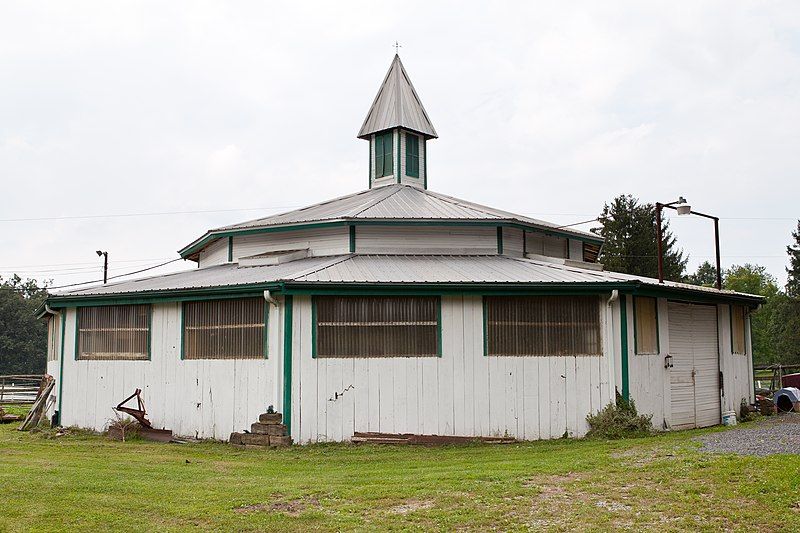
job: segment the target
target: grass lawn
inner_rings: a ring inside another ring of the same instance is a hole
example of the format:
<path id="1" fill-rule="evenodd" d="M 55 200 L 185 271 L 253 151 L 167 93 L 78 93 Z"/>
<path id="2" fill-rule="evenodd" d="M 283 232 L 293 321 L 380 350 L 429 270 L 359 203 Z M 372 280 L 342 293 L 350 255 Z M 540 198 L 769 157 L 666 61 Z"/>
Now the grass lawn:
<path id="1" fill-rule="evenodd" d="M 800 456 L 745 457 L 703 454 L 691 438 L 700 432 L 684 432 L 627 441 L 560 440 L 510 445 L 479 445 L 432 447 L 317 445 L 274 451 L 240 450 L 219 443 L 161 444 L 138 441 L 123 443 L 79 432 L 57 438 L 48 432 L 33 434 L 16 432 L 16 425 L 0 426 L 0 531 L 57 530 L 250 530 L 499 529 L 605 530 L 615 528 L 674 530 L 790 530 L 800 522 Z"/>

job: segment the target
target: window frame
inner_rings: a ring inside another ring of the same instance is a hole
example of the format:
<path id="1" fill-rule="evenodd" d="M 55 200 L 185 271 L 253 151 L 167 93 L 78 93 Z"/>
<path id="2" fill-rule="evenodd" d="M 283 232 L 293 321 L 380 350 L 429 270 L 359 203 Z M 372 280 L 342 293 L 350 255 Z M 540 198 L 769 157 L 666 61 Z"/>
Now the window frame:
<path id="1" fill-rule="evenodd" d="M 236 296 L 237 297 L 204 299 L 198 300 L 189 300 L 181 301 L 180 330 L 180 359 L 183 361 L 257 361 L 269 359 L 269 305 L 262 297 Z M 211 302 L 216 303 L 226 301 L 245 300 L 260 299 L 263 303 L 263 322 L 262 345 L 262 357 L 198 357 L 186 358 L 186 310 L 187 304 Z"/>
<path id="2" fill-rule="evenodd" d="M 405 136 L 406 160 L 406 175 L 412 177 L 419 178 L 420 174 L 419 165 L 420 158 L 419 149 L 419 136 L 406 131 Z M 414 147 L 413 151 L 410 149 L 412 144 Z"/>
<path id="3" fill-rule="evenodd" d="M 533 294 L 511 295 L 485 295 L 482 297 L 483 347 L 483 355 L 486 357 L 497 357 L 526 358 L 530 357 L 537 358 L 566 357 L 604 357 L 604 336 L 603 317 L 600 311 L 600 304 L 599 295 L 593 294 L 579 294 Z M 596 301 L 597 324 L 596 328 L 598 353 L 573 353 L 519 354 L 492 354 L 489 350 L 490 341 L 489 318 L 489 300 L 495 298 L 542 298 L 544 297 L 573 298 L 590 298 Z"/>
<path id="4" fill-rule="evenodd" d="M 374 145 L 375 155 L 375 179 L 394 175 L 394 131 L 388 131 L 375 134 L 375 141 Z M 381 147 L 380 154 L 378 150 L 379 142 Z M 387 145 L 389 148 L 388 153 L 386 149 Z M 379 160 L 381 164 L 379 165 Z"/>
<path id="5" fill-rule="evenodd" d="M 51 314 L 48 319 L 48 340 L 47 359 L 47 363 L 59 361 L 59 356 L 58 347 L 60 339 L 60 322 L 65 318 L 60 314 Z"/>
<path id="6" fill-rule="evenodd" d="M 145 361 L 151 361 L 152 357 L 152 304 L 120 304 L 100 305 L 78 306 L 75 309 L 74 353 L 74 361 L 126 361 L 130 362 Z M 84 309 L 110 307 L 140 307 L 147 307 L 147 339 L 146 343 L 147 347 L 146 358 L 124 358 L 114 357 L 108 358 L 86 357 L 81 356 L 80 347 L 80 323 L 81 313 Z"/>
<path id="7" fill-rule="evenodd" d="M 661 353 L 660 338 L 659 317 L 658 298 L 654 297 L 634 295 L 632 299 L 633 301 L 633 319 L 634 325 L 633 329 L 634 333 L 634 355 L 657 355 Z M 655 315 L 654 313 L 656 341 L 656 349 L 654 352 L 646 351 L 640 351 L 639 346 L 638 316 L 637 311 L 637 299 L 649 299 L 654 301 Z"/>
<path id="8" fill-rule="evenodd" d="M 443 357 L 442 336 L 442 299 L 440 295 L 422 295 L 414 294 L 404 295 L 375 293 L 363 295 L 335 294 L 311 295 L 311 308 L 312 359 L 337 360 L 354 360 L 358 359 L 371 360 L 406 359 L 418 359 L 439 358 Z M 317 307 L 319 299 L 328 297 L 339 298 L 428 298 L 436 298 L 436 354 L 412 355 L 361 355 L 333 356 L 319 355 L 318 346 L 318 314 Z"/>
<path id="9" fill-rule="evenodd" d="M 730 327 L 731 345 L 731 353 L 734 355 L 741 355 L 745 356 L 748 355 L 747 336 L 747 321 L 748 309 L 745 305 L 737 304 L 730 304 L 729 307 Z M 741 309 L 742 314 L 741 318 L 742 336 L 742 351 L 737 351 L 735 346 L 736 342 L 734 327 L 735 322 L 734 319 L 734 308 L 738 308 L 737 307 Z"/>

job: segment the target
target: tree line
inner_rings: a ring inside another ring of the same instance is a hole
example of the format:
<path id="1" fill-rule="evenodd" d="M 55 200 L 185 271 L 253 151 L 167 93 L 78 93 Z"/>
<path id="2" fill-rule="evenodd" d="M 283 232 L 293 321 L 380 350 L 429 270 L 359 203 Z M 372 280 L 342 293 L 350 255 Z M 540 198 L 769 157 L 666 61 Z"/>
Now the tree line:
<path id="1" fill-rule="evenodd" d="M 731 266 L 722 272 L 722 284 L 724 289 L 765 296 L 765 303 L 751 314 L 751 324 L 754 364 L 800 364 L 800 219 L 796 228 L 791 234 L 790 243 L 786 248 L 788 283 L 781 288 L 776 278 L 767 272 L 764 266 L 752 263 Z M 600 227 L 592 230 L 606 240 L 599 257 L 606 270 L 654 278 L 658 278 L 657 255 L 656 211 L 654 204 L 642 203 L 632 195 L 621 195 L 605 205 L 599 219 Z M 663 263 L 664 279 L 703 286 L 714 287 L 716 283 L 716 267 L 706 260 L 692 273 L 687 273 L 688 256 L 678 246 L 676 238 L 670 230 L 668 220 L 662 220 Z"/>

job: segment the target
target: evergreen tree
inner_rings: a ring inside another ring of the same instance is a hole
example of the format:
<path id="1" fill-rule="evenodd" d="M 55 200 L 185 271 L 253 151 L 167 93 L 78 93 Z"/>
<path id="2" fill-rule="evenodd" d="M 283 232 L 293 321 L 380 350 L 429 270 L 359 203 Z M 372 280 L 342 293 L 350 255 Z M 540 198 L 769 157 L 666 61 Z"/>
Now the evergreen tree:
<path id="1" fill-rule="evenodd" d="M 605 204 L 600 219 L 602 226 L 593 231 L 606 239 L 599 259 L 607 270 L 654 278 L 658 278 L 657 257 L 657 242 L 655 220 L 655 206 L 651 204 L 640 204 L 638 200 L 630 195 L 620 195 L 609 204 Z M 664 280 L 682 281 L 688 259 L 676 245 L 676 240 L 669 228 L 668 220 L 662 219 L 662 235 L 664 264 Z"/>
<path id="2" fill-rule="evenodd" d="M 800 298 L 800 221 L 798 219 L 797 228 L 792 234 L 794 242 L 787 247 L 787 252 L 789 256 L 789 268 L 787 268 L 788 280 L 786 287 L 787 294 L 793 297 Z"/>
<path id="3" fill-rule="evenodd" d="M 716 284 L 716 267 L 712 265 L 708 260 L 699 265 L 697 271 L 693 274 L 688 275 L 686 278 L 686 282 L 691 284 L 709 287 L 714 287 Z"/>

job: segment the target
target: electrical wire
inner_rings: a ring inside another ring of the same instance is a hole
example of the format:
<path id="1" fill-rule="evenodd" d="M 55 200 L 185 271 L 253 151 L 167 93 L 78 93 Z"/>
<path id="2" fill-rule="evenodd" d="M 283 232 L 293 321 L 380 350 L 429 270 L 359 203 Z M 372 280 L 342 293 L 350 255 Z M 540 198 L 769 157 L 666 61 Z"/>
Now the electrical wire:
<path id="1" fill-rule="evenodd" d="M 177 258 L 172 260 L 156 265 L 142 269 L 113 276 L 109 276 L 106 280 L 110 280 L 128 276 L 159 268 L 184 259 L 180 258 Z M 84 285 L 95 283 L 103 282 L 103 279 L 101 279 L 65 285 L 51 287 L 47 287 L 47 289 L 59 289 Z"/>

